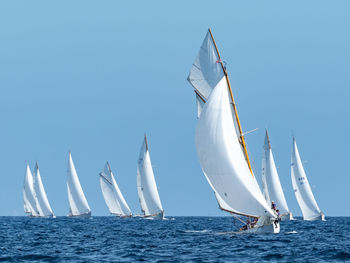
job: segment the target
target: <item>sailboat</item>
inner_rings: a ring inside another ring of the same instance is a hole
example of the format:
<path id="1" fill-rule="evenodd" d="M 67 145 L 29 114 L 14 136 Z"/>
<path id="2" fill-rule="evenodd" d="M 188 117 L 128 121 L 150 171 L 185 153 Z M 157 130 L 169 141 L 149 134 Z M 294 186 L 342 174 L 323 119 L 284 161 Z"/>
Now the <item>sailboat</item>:
<path id="1" fill-rule="evenodd" d="M 308 221 L 321 220 L 325 220 L 325 216 L 323 212 L 319 208 L 313 194 L 304 169 L 302 163 L 297 146 L 295 138 L 293 136 L 293 143 L 291 161 L 291 175 L 292 183 L 296 198 L 303 215 L 303 219 Z"/>
<path id="2" fill-rule="evenodd" d="M 72 158 L 70 151 L 69 153 L 68 167 L 67 176 L 67 187 L 68 197 L 70 208 L 68 216 L 75 217 L 90 217 L 91 215 L 91 210 L 89 206 L 81 186 L 78 177 Z"/>
<path id="3" fill-rule="evenodd" d="M 273 155 L 267 130 L 266 131 L 264 145 L 263 149 L 262 168 L 262 172 L 263 192 L 266 200 L 269 204 L 273 201 L 276 205 L 277 209 L 279 209 L 281 216 L 283 220 L 290 220 L 294 218 L 288 207 L 278 175 Z"/>
<path id="4" fill-rule="evenodd" d="M 34 182 L 34 191 L 39 209 L 38 208 L 39 216 L 42 217 L 55 217 L 47 197 L 42 181 L 37 161 L 33 172 Z"/>
<path id="5" fill-rule="evenodd" d="M 145 135 L 140 152 L 137 168 L 137 187 L 140 205 L 144 218 L 163 219 L 164 217 L 164 211 L 160 199 L 155 180 L 152 166 L 149 151 L 147 139 L 146 135 Z"/>
<path id="6" fill-rule="evenodd" d="M 261 191 L 254 175 L 249 159 L 243 132 L 239 120 L 236 105 L 234 101 L 230 84 L 224 63 L 221 59 L 215 42 L 210 29 L 209 29 L 200 49 L 199 53 L 191 69 L 188 79 L 195 91 L 197 103 L 197 113 L 198 119 L 195 136 L 195 143 L 198 157 L 202 170 L 214 193 L 221 210 L 228 212 L 244 223 L 241 217 L 254 218 L 254 224 L 247 223 L 241 230 L 251 233 L 279 233 L 280 227 L 274 211 L 270 208 Z"/>
<path id="7" fill-rule="evenodd" d="M 27 163 L 25 174 L 23 190 L 24 208 L 24 212 L 28 214 L 29 216 L 34 217 L 39 217 L 40 213 L 34 189 L 34 184 L 33 177 L 28 164 Z"/>
<path id="8" fill-rule="evenodd" d="M 105 163 L 104 170 L 99 174 L 100 178 L 100 184 L 103 196 L 111 214 L 121 217 L 131 217 L 132 213 L 123 196 L 117 184 L 113 174 L 110 166 L 108 162 Z"/>

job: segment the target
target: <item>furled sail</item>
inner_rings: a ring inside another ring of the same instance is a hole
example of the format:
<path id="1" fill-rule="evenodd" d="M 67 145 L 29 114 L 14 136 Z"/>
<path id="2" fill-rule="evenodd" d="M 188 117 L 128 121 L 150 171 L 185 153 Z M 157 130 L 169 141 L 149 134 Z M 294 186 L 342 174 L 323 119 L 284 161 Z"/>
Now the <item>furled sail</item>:
<path id="1" fill-rule="evenodd" d="M 255 178 L 252 175 L 247 165 L 245 157 L 241 149 L 240 143 L 237 139 L 236 129 L 231 112 L 230 102 L 226 78 L 224 76 L 215 87 L 203 108 L 197 124 L 195 139 L 197 152 L 201 167 L 210 184 L 214 191 L 220 206 L 225 208 L 230 212 L 243 215 L 259 217 L 260 216 L 275 217 L 264 197 Z"/>
<path id="2" fill-rule="evenodd" d="M 303 215 L 304 220 L 311 220 L 324 219 L 324 215 L 319 208 L 317 204 L 305 173 L 299 153 L 296 142 L 295 138 L 293 136 L 293 144 L 291 162 L 291 175 L 292 183 L 296 198 Z"/>
<path id="3" fill-rule="evenodd" d="M 53 217 L 54 215 L 49 202 L 47 198 L 40 174 L 39 167 L 38 169 L 38 164 L 36 163 L 33 173 L 34 181 L 34 189 L 39 207 L 40 207 L 40 216 L 43 217 Z"/>
<path id="4" fill-rule="evenodd" d="M 155 180 L 153 171 L 149 152 L 148 147 L 147 138 L 145 136 L 140 152 L 137 169 L 137 187 L 139 199 L 142 211 L 145 217 L 152 217 L 160 215 L 163 218 L 164 212 L 160 199 Z"/>
<path id="5" fill-rule="evenodd" d="M 70 207 L 69 216 L 87 216 L 91 215 L 91 210 L 86 199 L 78 178 L 78 177 L 72 158 L 71 153 L 69 153 L 68 169 L 67 174 L 67 187 L 69 203 Z"/>
<path id="6" fill-rule="evenodd" d="M 34 189 L 33 177 L 28 164 L 27 166 L 26 166 L 26 167 L 24 183 L 23 190 L 24 205 L 24 209 L 25 213 L 27 213 L 32 216 L 39 216 L 40 212 L 38 209 L 38 206 L 36 197 Z"/>
<path id="7" fill-rule="evenodd" d="M 105 165 L 104 170 L 99 174 L 100 176 L 100 184 L 103 195 L 106 203 L 109 209 L 110 213 L 116 215 L 124 217 L 132 215 L 131 211 L 124 198 L 115 180 L 114 176 L 110 167 L 108 161 Z"/>
<path id="8" fill-rule="evenodd" d="M 290 213 L 283 191 L 279 178 L 276 167 L 268 135 L 267 130 L 266 132 L 263 150 L 262 167 L 262 178 L 264 189 L 264 195 L 269 205 L 273 200 L 279 210 L 281 215 L 289 215 Z"/>

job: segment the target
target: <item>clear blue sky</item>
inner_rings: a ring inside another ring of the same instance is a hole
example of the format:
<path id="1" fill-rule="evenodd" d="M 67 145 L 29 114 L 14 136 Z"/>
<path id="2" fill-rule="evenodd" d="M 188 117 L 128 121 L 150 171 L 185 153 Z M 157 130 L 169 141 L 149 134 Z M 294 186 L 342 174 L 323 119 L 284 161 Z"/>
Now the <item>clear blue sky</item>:
<path id="1" fill-rule="evenodd" d="M 99 187 L 98 174 L 108 159 L 122 191 L 133 212 L 140 213 L 136 185 L 136 164 L 144 132 L 149 135 L 150 151 L 162 203 L 167 215 L 225 215 L 218 209 L 213 193 L 201 172 L 194 145 L 194 134 L 196 122 L 196 110 L 194 94 L 186 78 L 208 28 L 211 27 L 223 58 L 226 62 L 244 131 L 260 128 L 257 132 L 247 135 L 248 146 L 259 181 L 264 131 L 268 127 L 277 166 L 290 209 L 297 215 L 301 214 L 292 190 L 290 175 L 291 129 L 294 132 L 310 183 L 319 206 L 328 215 L 350 215 L 348 207 L 350 175 L 347 169 L 349 160 L 350 34 L 350 1 L 197 1 L 58 1 L 7 1 L 0 2 L 0 161 L 1 173 L 0 196 L 0 215 L 23 215 L 22 187 L 26 161 L 33 167 L 36 159 L 39 163 L 43 182 L 55 214 L 66 215 L 68 211 L 66 187 L 66 174 L 69 149 L 72 154 L 81 183 L 94 215 L 109 215 Z"/>

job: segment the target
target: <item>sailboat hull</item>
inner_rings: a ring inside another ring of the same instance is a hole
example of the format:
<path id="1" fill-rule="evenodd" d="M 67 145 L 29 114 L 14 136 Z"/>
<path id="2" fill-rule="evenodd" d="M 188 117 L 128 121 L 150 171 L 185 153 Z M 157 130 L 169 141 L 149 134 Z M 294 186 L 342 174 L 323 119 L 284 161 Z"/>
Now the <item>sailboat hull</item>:
<path id="1" fill-rule="evenodd" d="M 91 216 L 91 212 L 86 213 L 77 215 L 68 215 L 68 217 L 77 218 L 90 218 Z"/>
<path id="2" fill-rule="evenodd" d="M 111 214 L 111 215 L 116 217 L 117 218 L 125 219 L 126 218 L 131 218 L 134 216 L 132 215 L 123 215 L 112 213 Z"/>
<path id="3" fill-rule="evenodd" d="M 248 229 L 242 232 L 245 233 L 262 234 L 276 234 L 280 232 L 280 226 L 279 221 L 276 225 L 273 223 L 267 225 L 259 226 Z"/>
<path id="4" fill-rule="evenodd" d="M 154 219 L 163 220 L 164 218 L 164 212 L 159 213 L 154 215 L 147 215 L 143 217 L 146 219 Z"/>
<path id="5" fill-rule="evenodd" d="M 306 221 L 318 221 L 316 220 L 326 221 L 325 218 L 325 216 L 322 212 L 319 216 L 309 219 L 303 219 Z"/>

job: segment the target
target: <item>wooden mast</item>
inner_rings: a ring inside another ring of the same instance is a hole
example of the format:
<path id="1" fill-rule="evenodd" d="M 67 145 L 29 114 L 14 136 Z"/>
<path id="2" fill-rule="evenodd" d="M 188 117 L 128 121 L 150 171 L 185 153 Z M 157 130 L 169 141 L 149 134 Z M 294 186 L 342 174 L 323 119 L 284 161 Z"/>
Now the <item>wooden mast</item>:
<path id="1" fill-rule="evenodd" d="M 234 101 L 233 95 L 230 83 L 226 69 L 224 66 L 219 53 L 216 43 L 214 39 L 210 27 L 208 30 L 210 34 L 214 44 L 219 60 L 218 63 L 220 63 L 223 70 L 224 74 L 225 75 L 229 91 L 231 100 L 231 102 L 235 116 L 237 123 L 240 135 L 240 142 L 243 148 L 244 154 L 250 171 L 252 175 L 253 176 L 254 176 L 248 154 L 244 137 L 239 119 L 237 110 L 236 105 Z"/>

